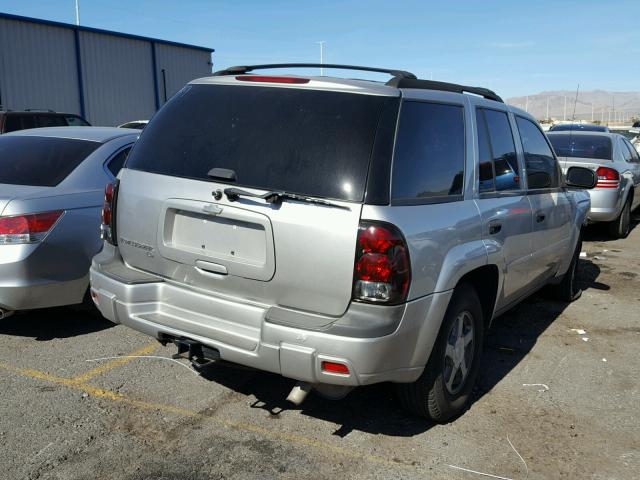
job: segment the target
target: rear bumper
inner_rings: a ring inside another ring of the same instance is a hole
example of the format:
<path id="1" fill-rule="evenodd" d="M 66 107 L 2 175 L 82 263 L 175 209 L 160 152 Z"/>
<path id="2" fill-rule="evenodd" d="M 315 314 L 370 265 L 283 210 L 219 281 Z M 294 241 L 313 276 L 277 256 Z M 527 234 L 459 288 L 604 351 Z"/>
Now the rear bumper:
<path id="1" fill-rule="evenodd" d="M 58 252 L 53 252 L 47 243 L 0 245 L 0 308 L 7 310 L 23 310 L 73 304 L 81 302 L 88 286 L 88 271 L 78 278 L 68 278 L 56 271 L 56 262 L 63 261 L 72 261 L 68 259 L 53 259 Z"/>
<path id="2" fill-rule="evenodd" d="M 401 307 L 401 317 L 394 331 L 383 336 L 363 337 L 360 332 L 342 335 L 273 323 L 267 320 L 269 306 L 239 302 L 232 299 L 212 296 L 164 281 L 128 282 L 101 270 L 94 262 L 90 272 L 92 292 L 100 310 L 106 318 L 116 323 L 120 323 L 159 339 L 170 337 L 191 339 L 218 350 L 223 360 L 280 374 L 286 377 L 308 382 L 355 386 L 386 381 L 409 382 L 416 380 L 423 370 L 436 338 L 452 292 L 437 293 L 409 302 Z M 333 374 L 321 371 L 321 363 L 325 360 L 341 362 L 349 366 L 349 375 Z M 375 307 L 379 315 L 388 315 L 394 307 Z"/>
<path id="3" fill-rule="evenodd" d="M 591 199 L 591 207 L 587 217 L 590 222 L 606 222 L 615 220 L 620 214 L 623 204 L 623 189 L 612 189 L 596 188 L 588 191 Z"/>

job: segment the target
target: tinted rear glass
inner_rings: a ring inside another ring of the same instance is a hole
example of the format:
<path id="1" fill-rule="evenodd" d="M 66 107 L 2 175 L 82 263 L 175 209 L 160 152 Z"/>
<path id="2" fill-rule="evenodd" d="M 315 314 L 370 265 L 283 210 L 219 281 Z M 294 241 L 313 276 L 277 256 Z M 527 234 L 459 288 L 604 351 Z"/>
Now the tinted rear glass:
<path id="1" fill-rule="evenodd" d="M 11 132 L 25 129 L 36 128 L 36 124 L 35 120 L 34 115 L 30 114 L 8 114 L 5 119 L 4 132 L 7 133 Z"/>
<path id="2" fill-rule="evenodd" d="M 40 186 L 55 186 L 63 180 L 91 153 L 100 146 L 100 143 L 82 140 L 27 136 L 1 136 L 0 141 L 0 184 L 6 184 Z"/>
<path id="3" fill-rule="evenodd" d="M 569 133 L 560 135 L 549 135 L 548 137 L 554 149 L 557 156 L 564 157 L 575 157 L 612 160 L 612 143 L 609 137 L 597 135 L 570 135 Z"/>
<path id="4" fill-rule="evenodd" d="M 589 131 L 604 132 L 608 132 L 608 128 L 604 126 L 595 125 L 587 124 L 562 124 L 551 127 L 550 131 Z"/>
<path id="5" fill-rule="evenodd" d="M 143 131 L 127 162 L 127 168 L 175 176 L 207 180 L 207 174 L 213 167 L 235 170 L 238 185 L 355 201 L 362 201 L 371 152 L 381 111 L 389 97 L 290 88 L 235 86 L 192 85 L 186 87 L 169 101 Z"/>

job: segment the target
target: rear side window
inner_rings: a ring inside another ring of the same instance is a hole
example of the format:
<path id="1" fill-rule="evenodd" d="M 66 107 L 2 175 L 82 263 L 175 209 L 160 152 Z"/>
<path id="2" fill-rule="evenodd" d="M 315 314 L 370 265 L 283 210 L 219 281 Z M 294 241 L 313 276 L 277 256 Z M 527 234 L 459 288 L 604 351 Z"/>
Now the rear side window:
<path id="1" fill-rule="evenodd" d="M 623 142 L 626 146 L 630 153 L 631 157 L 631 162 L 640 162 L 640 156 L 635 148 L 627 139 L 623 139 Z"/>
<path id="2" fill-rule="evenodd" d="M 550 134 L 548 137 L 557 156 L 562 157 L 571 157 L 606 160 L 612 160 L 612 143 L 610 137 L 605 135 L 571 134 L 567 132 L 562 134 Z"/>
<path id="3" fill-rule="evenodd" d="M 528 189 L 535 189 L 555 188 L 559 186 L 560 179 L 557 161 L 554 157 L 553 152 L 540 129 L 530 120 L 520 117 L 516 117 L 519 132 L 524 152 Z"/>
<path id="4" fill-rule="evenodd" d="M 476 112 L 476 116 L 478 132 L 480 180 L 479 192 L 519 190 L 520 184 L 519 169 L 513 136 L 507 113 L 499 111 L 479 108 Z"/>
<path id="5" fill-rule="evenodd" d="M 232 169 L 235 173 L 238 185 L 353 201 L 362 201 L 372 149 L 381 112 L 386 103 L 398 99 L 379 96 L 292 88 L 241 86 L 188 85 L 165 105 L 143 131 L 127 162 L 127 168 L 167 175 L 210 181 L 207 175 L 212 168 Z"/>
<path id="6" fill-rule="evenodd" d="M 116 154 L 107 164 L 108 169 L 115 178 L 123 166 L 126 160 L 131 149 L 131 147 L 127 147 Z"/>
<path id="7" fill-rule="evenodd" d="M 85 158 L 102 144 L 95 142 L 82 140 L 29 136 L 0 136 L 0 184 L 6 184 L 40 186 L 52 187 L 57 185 L 69 175 Z"/>
<path id="8" fill-rule="evenodd" d="M 5 133 L 11 132 L 25 129 L 36 128 L 36 125 L 34 117 L 32 114 L 11 114 L 6 116 L 4 129 Z"/>
<path id="9" fill-rule="evenodd" d="M 392 198 L 396 201 L 419 202 L 423 199 L 436 199 L 462 195 L 465 147 L 464 112 L 462 106 L 421 102 L 406 101 L 402 107 L 396 142 L 396 148 L 393 161 Z"/>

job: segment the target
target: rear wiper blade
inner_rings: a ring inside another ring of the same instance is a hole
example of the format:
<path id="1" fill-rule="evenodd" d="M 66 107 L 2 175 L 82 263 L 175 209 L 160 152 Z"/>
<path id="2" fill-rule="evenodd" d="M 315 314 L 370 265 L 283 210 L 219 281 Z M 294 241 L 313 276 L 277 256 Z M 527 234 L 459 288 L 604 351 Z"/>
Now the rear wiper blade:
<path id="1" fill-rule="evenodd" d="M 347 206 L 342 205 L 325 200 L 283 191 L 273 191 L 260 195 L 251 192 L 236 188 L 227 188 L 223 190 L 229 201 L 234 201 L 241 197 L 258 198 L 265 200 L 268 203 L 279 205 L 284 200 L 292 200 L 307 203 L 316 204 L 349 210 L 351 209 Z"/>

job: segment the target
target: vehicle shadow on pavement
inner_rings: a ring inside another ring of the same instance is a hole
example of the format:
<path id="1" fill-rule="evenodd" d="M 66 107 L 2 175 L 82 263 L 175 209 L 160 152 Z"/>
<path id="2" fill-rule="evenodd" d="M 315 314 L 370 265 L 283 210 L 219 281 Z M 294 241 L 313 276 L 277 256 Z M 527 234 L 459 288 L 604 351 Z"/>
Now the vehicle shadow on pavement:
<path id="1" fill-rule="evenodd" d="M 600 242 L 614 241 L 615 239 L 611 237 L 608 231 L 607 224 L 603 223 L 596 223 L 588 226 L 583 230 L 583 238 L 585 241 Z M 640 207 L 634 212 L 632 212 L 630 222 L 630 230 L 629 235 L 640 223 Z"/>
<path id="2" fill-rule="evenodd" d="M 59 338 L 68 338 L 87 334 L 111 328 L 114 324 L 96 313 L 83 309 L 71 307 L 59 307 L 18 312 L 7 318 L 0 320 L 0 335 L 31 337 L 38 341 L 48 341 Z"/>
<path id="3" fill-rule="evenodd" d="M 250 406 L 268 411 L 271 419 L 277 420 L 284 411 L 298 411 L 302 414 L 336 424 L 334 435 L 343 437 L 354 431 L 401 437 L 408 437 L 424 433 L 432 427 L 433 423 L 410 415 L 401 409 L 392 384 L 379 384 L 355 389 L 345 399 L 335 402 L 311 394 L 299 408 L 289 404 L 285 399 L 295 382 L 277 375 L 224 365 L 215 365 L 202 376 L 247 396 L 254 396 L 257 400 Z M 535 345 L 538 338 L 567 307 L 566 303 L 553 300 L 543 291 L 533 296 L 515 308 L 495 320 L 486 338 L 479 378 L 472 395 L 472 403 L 478 401 L 516 367 Z M 579 282 L 584 291 L 591 288 L 606 289 L 610 287 L 596 281 L 600 273 L 600 267 L 588 260 L 580 259 Z"/>

